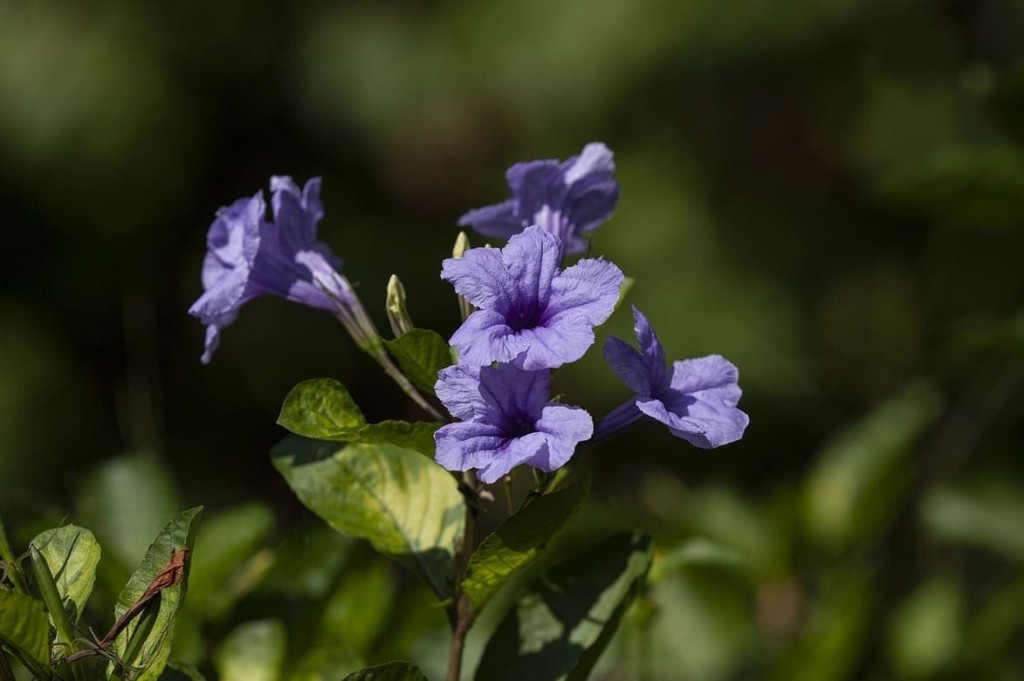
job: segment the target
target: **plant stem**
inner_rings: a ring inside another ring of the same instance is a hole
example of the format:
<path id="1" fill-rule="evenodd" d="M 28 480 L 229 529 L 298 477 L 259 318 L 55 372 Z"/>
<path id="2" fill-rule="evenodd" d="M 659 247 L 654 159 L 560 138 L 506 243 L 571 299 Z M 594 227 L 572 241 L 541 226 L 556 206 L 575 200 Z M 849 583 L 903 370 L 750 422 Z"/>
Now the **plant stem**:
<path id="1" fill-rule="evenodd" d="M 383 347 L 378 345 L 367 351 L 379 362 L 387 375 L 393 379 L 400 388 L 404 392 L 419 406 L 435 419 L 443 422 L 444 417 L 421 395 L 415 387 L 393 362 Z"/>
<path id="2" fill-rule="evenodd" d="M 469 598 L 461 589 L 461 584 L 465 576 L 466 569 L 474 548 L 474 536 L 476 519 L 479 512 L 478 501 L 478 484 L 474 472 L 466 472 L 463 477 L 466 508 L 463 536 L 463 540 L 457 552 L 453 569 L 453 583 L 454 601 L 450 615 L 452 626 L 452 638 L 450 646 L 447 681 L 459 681 L 460 677 L 466 637 L 473 622 L 473 615 Z"/>

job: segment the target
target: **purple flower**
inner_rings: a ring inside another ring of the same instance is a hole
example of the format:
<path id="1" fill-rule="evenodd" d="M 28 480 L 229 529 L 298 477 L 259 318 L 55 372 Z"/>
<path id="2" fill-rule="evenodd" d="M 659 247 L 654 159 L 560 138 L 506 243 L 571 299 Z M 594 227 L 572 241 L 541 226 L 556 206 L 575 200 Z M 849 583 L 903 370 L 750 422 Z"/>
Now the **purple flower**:
<path id="1" fill-rule="evenodd" d="M 742 393 L 738 385 L 738 371 L 735 365 L 718 355 L 674 362 L 671 373 L 667 367 L 664 351 L 645 316 L 634 306 L 635 331 L 640 352 L 615 337 L 608 338 L 604 348 L 606 361 L 617 375 L 636 393 L 635 397 L 606 416 L 598 426 L 597 437 L 603 438 L 639 419 L 644 415 L 667 425 L 671 433 L 700 448 L 714 448 L 740 439 L 749 421 L 748 415 L 736 407 Z"/>
<path id="2" fill-rule="evenodd" d="M 619 197 L 619 186 L 612 176 L 615 169 L 612 152 L 602 143 L 590 143 L 585 146 L 580 154 L 560 163 L 554 159 L 518 163 L 509 168 L 506 175 L 513 198 L 501 203 L 470 211 L 459 219 L 459 226 L 471 226 L 478 232 L 488 237 L 508 238 L 534 224 L 562 239 L 565 255 L 581 253 L 588 248 L 584 236 L 598 227 L 611 216 Z"/>
<path id="3" fill-rule="evenodd" d="M 579 359 L 594 342 L 593 327 L 604 322 L 612 313 L 624 276 L 614 264 L 598 259 L 585 259 L 564 270 L 558 269 L 561 256 L 558 238 L 534 225 L 512 237 L 503 249 L 483 248 L 470 249 L 459 259 L 445 259 L 441 277 L 452 283 L 456 291 L 477 307 L 450 339 L 458 349 L 461 362 L 478 367 L 494 362 L 512 363 L 525 370 L 552 368 Z"/>
<path id="4" fill-rule="evenodd" d="M 479 478 L 486 483 L 494 483 L 521 463 L 548 472 L 561 468 L 571 458 L 578 443 L 589 438 L 593 432 L 593 422 L 589 414 L 581 408 L 549 403 L 550 371 L 525 371 L 510 365 L 476 367 L 457 365 L 441 370 L 435 389 L 437 396 L 459 422 L 443 426 L 435 433 L 436 459 L 444 468 L 454 471 L 478 469 Z"/>
<path id="5" fill-rule="evenodd" d="M 341 263 L 324 243 L 316 241 L 317 224 L 324 214 L 319 196 L 321 179 L 311 178 L 301 191 L 291 178 L 274 176 L 270 182 L 273 219 L 268 221 L 262 191 L 218 210 L 207 236 L 208 251 L 202 267 L 202 281 L 205 291 L 188 311 L 207 326 L 203 363 L 208 363 L 219 344 L 221 331 L 235 320 L 241 307 L 250 300 L 268 294 L 339 314 L 354 298 L 349 284 L 338 273 Z"/>

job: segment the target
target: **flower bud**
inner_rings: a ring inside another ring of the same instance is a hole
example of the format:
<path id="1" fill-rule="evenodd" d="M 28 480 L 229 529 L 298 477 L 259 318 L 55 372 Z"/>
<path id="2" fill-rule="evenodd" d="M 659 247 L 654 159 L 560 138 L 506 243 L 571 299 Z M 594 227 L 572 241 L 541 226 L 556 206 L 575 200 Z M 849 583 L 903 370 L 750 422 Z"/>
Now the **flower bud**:
<path id="1" fill-rule="evenodd" d="M 470 248 L 470 243 L 466 232 L 462 231 L 458 235 L 452 253 L 453 258 L 458 259 L 462 258 L 463 254 Z M 462 321 L 465 321 L 473 311 L 473 306 L 463 296 L 459 295 L 458 300 L 459 307 Z"/>
<path id="2" fill-rule="evenodd" d="M 398 338 L 415 328 L 407 309 L 405 289 L 398 277 L 392 274 L 387 285 L 386 306 L 386 311 L 394 336 Z"/>

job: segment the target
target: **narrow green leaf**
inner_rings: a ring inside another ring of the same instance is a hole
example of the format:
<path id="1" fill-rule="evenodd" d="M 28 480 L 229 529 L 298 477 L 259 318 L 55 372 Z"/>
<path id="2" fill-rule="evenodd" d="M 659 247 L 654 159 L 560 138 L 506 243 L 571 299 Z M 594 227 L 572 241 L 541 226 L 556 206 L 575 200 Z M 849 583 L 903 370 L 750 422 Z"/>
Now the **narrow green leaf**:
<path id="1" fill-rule="evenodd" d="M 101 548 L 94 535 L 89 530 L 72 525 L 67 525 L 62 527 L 45 531 L 36 536 L 31 542 L 31 546 L 39 551 L 52 574 L 62 601 L 67 620 L 73 628 L 76 625 L 93 589 L 96 575 L 96 569 L 101 557 Z"/>
<path id="2" fill-rule="evenodd" d="M 423 329 L 414 329 L 395 339 L 385 341 L 386 346 L 408 378 L 420 389 L 433 394 L 438 372 L 442 369 L 452 364 L 448 343 L 436 332 Z"/>
<path id="3" fill-rule="evenodd" d="M 385 443 L 417 451 L 432 456 L 434 451 L 433 433 L 440 424 L 423 422 L 413 423 L 391 420 L 373 424 L 368 423 L 343 384 L 333 379 L 313 379 L 302 382 L 295 386 L 286 398 L 278 419 L 279 424 L 294 433 L 308 438 L 338 442 L 377 444 Z"/>
<path id="4" fill-rule="evenodd" d="M 42 602 L 20 592 L 0 590 L 0 641 L 15 649 L 31 662 L 47 670 L 50 666 L 50 628 L 48 615 Z"/>
<path id="5" fill-rule="evenodd" d="M 548 571 L 525 589 L 497 629 L 485 649 L 475 677 L 480 681 L 520 680 L 549 681 L 560 679 L 579 681 L 586 678 L 615 632 L 623 615 L 641 588 L 651 563 L 652 545 L 649 536 L 625 533 L 609 538 Z"/>
<path id="6" fill-rule="evenodd" d="M 281 677 L 287 645 L 286 631 L 283 623 L 277 620 L 257 620 L 243 623 L 234 629 L 226 638 L 214 657 L 214 663 L 220 681 L 278 681 Z"/>
<path id="7" fill-rule="evenodd" d="M 368 540 L 377 550 L 406 564 L 426 580 L 442 599 L 450 595 L 450 586 L 447 581 L 451 566 L 453 548 L 461 535 L 464 508 L 463 499 L 452 476 L 435 463 L 416 452 L 386 444 L 351 444 L 344 446 L 289 436 L 272 451 L 275 465 L 302 502 L 338 531 Z"/>
<path id="8" fill-rule="evenodd" d="M 554 493 L 538 498 L 520 512 L 511 516 L 493 533 L 486 537 L 470 558 L 461 589 L 470 597 L 475 613 L 481 611 L 507 580 L 540 554 L 549 544 L 558 531 L 562 529 L 585 498 L 589 487 L 589 480 L 581 480 Z"/>
<path id="9" fill-rule="evenodd" d="M 384 664 L 361 670 L 350 674 L 344 677 L 342 681 L 427 681 L 427 677 L 413 664 L 406 662 L 390 662 Z"/>
<path id="10" fill-rule="evenodd" d="M 74 630 L 69 620 L 60 594 L 53 576 L 42 554 L 35 546 L 30 546 L 30 561 L 36 587 L 55 626 L 61 641 L 69 644 L 75 639 Z"/>
<path id="11" fill-rule="evenodd" d="M 183 512 L 166 526 L 150 547 L 140 566 L 133 574 L 119 596 L 114 613 L 116 620 L 138 601 L 155 577 L 166 568 L 174 551 L 186 548 L 190 550 L 185 559 L 185 573 L 183 581 L 160 591 L 159 609 L 153 629 L 142 644 L 138 655 L 133 662 L 133 666 L 143 669 L 134 681 L 152 681 L 159 678 L 169 657 L 175 617 L 184 599 L 187 583 L 191 553 L 202 507 L 196 507 Z M 127 644 L 138 624 L 138 618 L 130 623 L 115 641 L 115 650 L 120 655 L 124 655 Z"/>

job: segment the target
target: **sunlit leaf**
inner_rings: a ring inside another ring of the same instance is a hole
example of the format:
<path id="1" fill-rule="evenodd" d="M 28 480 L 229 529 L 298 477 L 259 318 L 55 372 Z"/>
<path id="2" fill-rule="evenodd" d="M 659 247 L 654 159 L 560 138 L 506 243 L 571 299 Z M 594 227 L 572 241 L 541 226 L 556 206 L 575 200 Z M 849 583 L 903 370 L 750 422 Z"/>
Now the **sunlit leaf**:
<path id="1" fill-rule="evenodd" d="M 515 574 L 524 567 L 545 549 L 559 530 L 563 528 L 585 497 L 589 488 L 589 480 L 582 480 L 553 493 L 536 499 L 521 511 L 509 517 L 496 531 L 485 538 L 470 558 L 461 588 L 469 597 L 476 612 L 481 611 L 500 588 Z"/>
<path id="2" fill-rule="evenodd" d="M 181 582 L 167 587 L 159 592 L 159 608 L 155 625 L 143 643 L 138 655 L 131 664 L 144 670 L 136 677 L 136 681 L 150 681 L 159 677 L 169 657 L 175 617 L 183 601 L 187 587 L 189 561 L 203 507 L 196 507 L 183 512 L 168 524 L 149 548 L 141 564 L 131 577 L 118 598 L 114 614 L 117 619 L 141 598 L 156 576 L 163 572 L 170 562 L 174 552 L 186 549 L 184 575 Z M 123 655 L 127 644 L 140 618 L 135 618 L 115 639 L 115 649 L 119 655 Z"/>
<path id="3" fill-rule="evenodd" d="M 45 531 L 34 538 L 30 543 L 40 551 L 54 579 L 66 613 L 68 621 L 72 627 L 77 623 L 94 586 L 97 565 L 101 556 L 101 549 L 93 534 L 88 530 L 72 525 L 67 525 L 62 527 Z"/>
<path id="4" fill-rule="evenodd" d="M 276 620 L 257 620 L 243 623 L 229 633 L 214 656 L 214 663 L 220 681 L 277 681 L 281 678 L 287 643 L 286 631 L 283 624 Z"/>
<path id="5" fill-rule="evenodd" d="M 340 532 L 367 539 L 379 551 L 404 563 L 424 578 L 437 594 L 445 598 L 451 593 L 447 581 L 451 568 L 453 548 L 461 535 L 464 509 L 462 497 L 452 476 L 431 460 L 413 451 L 389 445 L 351 444 L 344 446 L 289 436 L 272 451 L 275 465 L 304 504 Z"/>
<path id="6" fill-rule="evenodd" d="M 0 590 L 0 641 L 12 647 L 45 670 L 50 667 L 50 628 L 48 615 L 42 602 L 19 592 Z"/>
<path id="7" fill-rule="evenodd" d="M 105 558 L 117 560 L 126 574 L 141 560 L 154 535 L 163 527 L 168 517 L 173 517 L 180 507 L 174 485 L 169 473 L 154 456 L 147 454 L 135 454 L 116 458 L 104 463 L 87 477 L 80 488 L 77 500 L 80 521 L 94 532 L 104 548 Z"/>
<path id="8" fill-rule="evenodd" d="M 558 565 L 530 584 L 518 598 L 486 646 L 475 677 L 479 681 L 531 679 L 537 681 L 586 679 L 615 632 L 624 613 L 639 591 L 651 564 L 652 544 L 646 535 L 625 533 L 612 537 Z"/>
<path id="9" fill-rule="evenodd" d="M 935 580 L 918 588 L 895 612 L 890 629 L 889 654 L 901 677 L 909 679 L 931 678 L 955 658 L 961 640 L 962 614 L 962 597 L 956 585 L 946 580 Z"/>
<path id="10" fill-rule="evenodd" d="M 439 424 L 421 422 L 413 423 L 391 420 L 373 424 L 367 423 L 362 413 L 342 383 L 333 379 L 313 379 L 297 384 L 286 398 L 277 422 L 292 432 L 308 438 L 331 441 L 373 444 L 384 443 L 418 451 L 431 456 L 434 452 L 433 434 Z"/>

